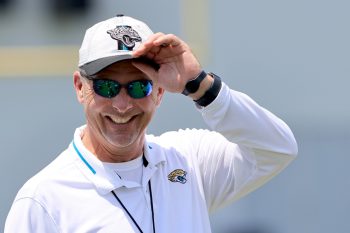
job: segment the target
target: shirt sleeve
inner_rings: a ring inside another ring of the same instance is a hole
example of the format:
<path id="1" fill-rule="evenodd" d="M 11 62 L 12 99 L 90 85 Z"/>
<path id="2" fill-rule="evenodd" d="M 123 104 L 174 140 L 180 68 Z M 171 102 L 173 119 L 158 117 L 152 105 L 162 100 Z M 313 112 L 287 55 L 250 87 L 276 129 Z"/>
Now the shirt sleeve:
<path id="1" fill-rule="evenodd" d="M 37 201 L 31 198 L 23 198 L 15 200 L 7 217 L 5 225 L 4 233 L 18 233 L 16 232 L 34 233 L 43 232 L 58 233 L 59 231 L 52 217 L 48 213 L 44 207 Z"/>
<path id="2" fill-rule="evenodd" d="M 205 196 L 209 210 L 213 211 L 234 201 L 261 186 L 277 174 L 291 162 L 295 157 L 297 153 L 297 145 L 293 134 L 287 125 L 283 121 L 273 114 L 259 105 L 245 94 L 230 89 L 224 83 L 217 98 L 209 105 L 205 108 L 200 109 L 204 120 L 211 129 L 217 133 L 201 137 L 198 147 L 198 159 Z"/>

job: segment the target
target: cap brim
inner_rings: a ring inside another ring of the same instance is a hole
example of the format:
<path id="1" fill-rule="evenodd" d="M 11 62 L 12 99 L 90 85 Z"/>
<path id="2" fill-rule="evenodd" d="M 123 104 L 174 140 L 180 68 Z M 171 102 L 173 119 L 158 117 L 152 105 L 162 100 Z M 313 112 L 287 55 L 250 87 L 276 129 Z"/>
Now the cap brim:
<path id="1" fill-rule="evenodd" d="M 126 54 L 122 55 L 114 56 L 102 58 L 86 64 L 80 67 L 84 71 L 86 75 L 90 76 L 94 75 L 103 69 L 112 64 L 119 61 L 133 59 L 138 62 L 141 62 L 150 66 L 154 69 L 157 70 L 160 68 L 159 64 L 158 64 L 152 60 L 145 57 L 133 58 L 131 54 Z"/>
<path id="2" fill-rule="evenodd" d="M 88 76 L 93 75 L 97 73 L 108 66 L 116 62 L 133 58 L 131 54 L 122 54 L 124 55 L 113 56 L 101 58 L 86 64 L 83 65 L 79 68 L 83 69 Z"/>

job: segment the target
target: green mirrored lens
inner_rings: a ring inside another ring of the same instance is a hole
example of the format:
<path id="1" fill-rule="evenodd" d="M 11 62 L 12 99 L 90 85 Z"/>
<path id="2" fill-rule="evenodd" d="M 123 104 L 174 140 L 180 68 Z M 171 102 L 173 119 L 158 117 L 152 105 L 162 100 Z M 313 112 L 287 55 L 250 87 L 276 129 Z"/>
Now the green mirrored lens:
<path id="1" fill-rule="evenodd" d="M 150 80 L 137 80 L 139 81 L 134 81 L 128 84 L 127 86 L 128 94 L 133 98 L 140 99 L 138 98 L 143 98 L 149 95 L 152 91 L 152 81 Z"/>
<path id="2" fill-rule="evenodd" d="M 93 88 L 96 94 L 106 98 L 112 98 L 116 96 L 120 91 L 121 87 L 126 87 L 128 95 L 131 97 L 136 99 L 143 98 L 149 95 L 152 91 L 152 81 L 150 80 L 141 80 L 133 81 L 125 85 L 120 85 L 117 81 L 105 79 L 93 79 Z"/>
<path id="3" fill-rule="evenodd" d="M 93 86 L 95 93 L 103 97 L 109 98 L 113 98 L 114 97 L 119 93 L 120 89 L 120 85 L 116 82 L 112 80 L 93 80 Z"/>

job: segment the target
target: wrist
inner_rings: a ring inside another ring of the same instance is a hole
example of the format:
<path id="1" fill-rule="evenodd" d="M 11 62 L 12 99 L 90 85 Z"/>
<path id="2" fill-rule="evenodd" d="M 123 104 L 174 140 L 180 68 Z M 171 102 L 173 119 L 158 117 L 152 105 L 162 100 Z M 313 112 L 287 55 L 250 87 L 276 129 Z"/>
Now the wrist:
<path id="1" fill-rule="evenodd" d="M 210 104 L 215 100 L 219 93 L 221 89 L 222 83 L 220 77 L 212 73 L 209 73 L 208 76 L 211 77 L 210 85 L 209 88 L 203 89 L 205 91 L 198 99 L 194 99 L 197 105 L 204 107 L 208 106 Z"/>
<path id="2" fill-rule="evenodd" d="M 206 76 L 200 84 L 198 90 L 194 93 L 190 94 L 189 97 L 190 97 L 195 101 L 196 101 L 202 97 L 204 96 L 204 95 L 213 84 L 214 82 L 214 78 L 208 74 Z"/>
<path id="3" fill-rule="evenodd" d="M 188 95 L 192 95 L 198 91 L 203 80 L 207 77 L 207 73 L 203 70 L 201 71 L 200 71 L 198 75 L 194 78 L 188 81 L 187 82 L 185 86 L 183 92 L 182 90 L 182 94 L 188 96 Z"/>

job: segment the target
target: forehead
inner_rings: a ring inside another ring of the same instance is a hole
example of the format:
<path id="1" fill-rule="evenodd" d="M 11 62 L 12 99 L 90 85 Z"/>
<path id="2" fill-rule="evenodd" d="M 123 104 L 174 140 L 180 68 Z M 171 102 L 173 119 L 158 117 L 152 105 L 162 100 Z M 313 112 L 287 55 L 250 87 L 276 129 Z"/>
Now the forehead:
<path id="1" fill-rule="evenodd" d="M 105 68 L 99 72 L 94 76 L 98 77 L 112 79 L 114 79 L 120 81 L 125 80 L 125 81 L 137 79 L 144 79 L 148 77 L 141 71 L 134 66 L 132 64 L 131 60 L 123 60 L 125 61 L 120 61 L 115 63 Z"/>

